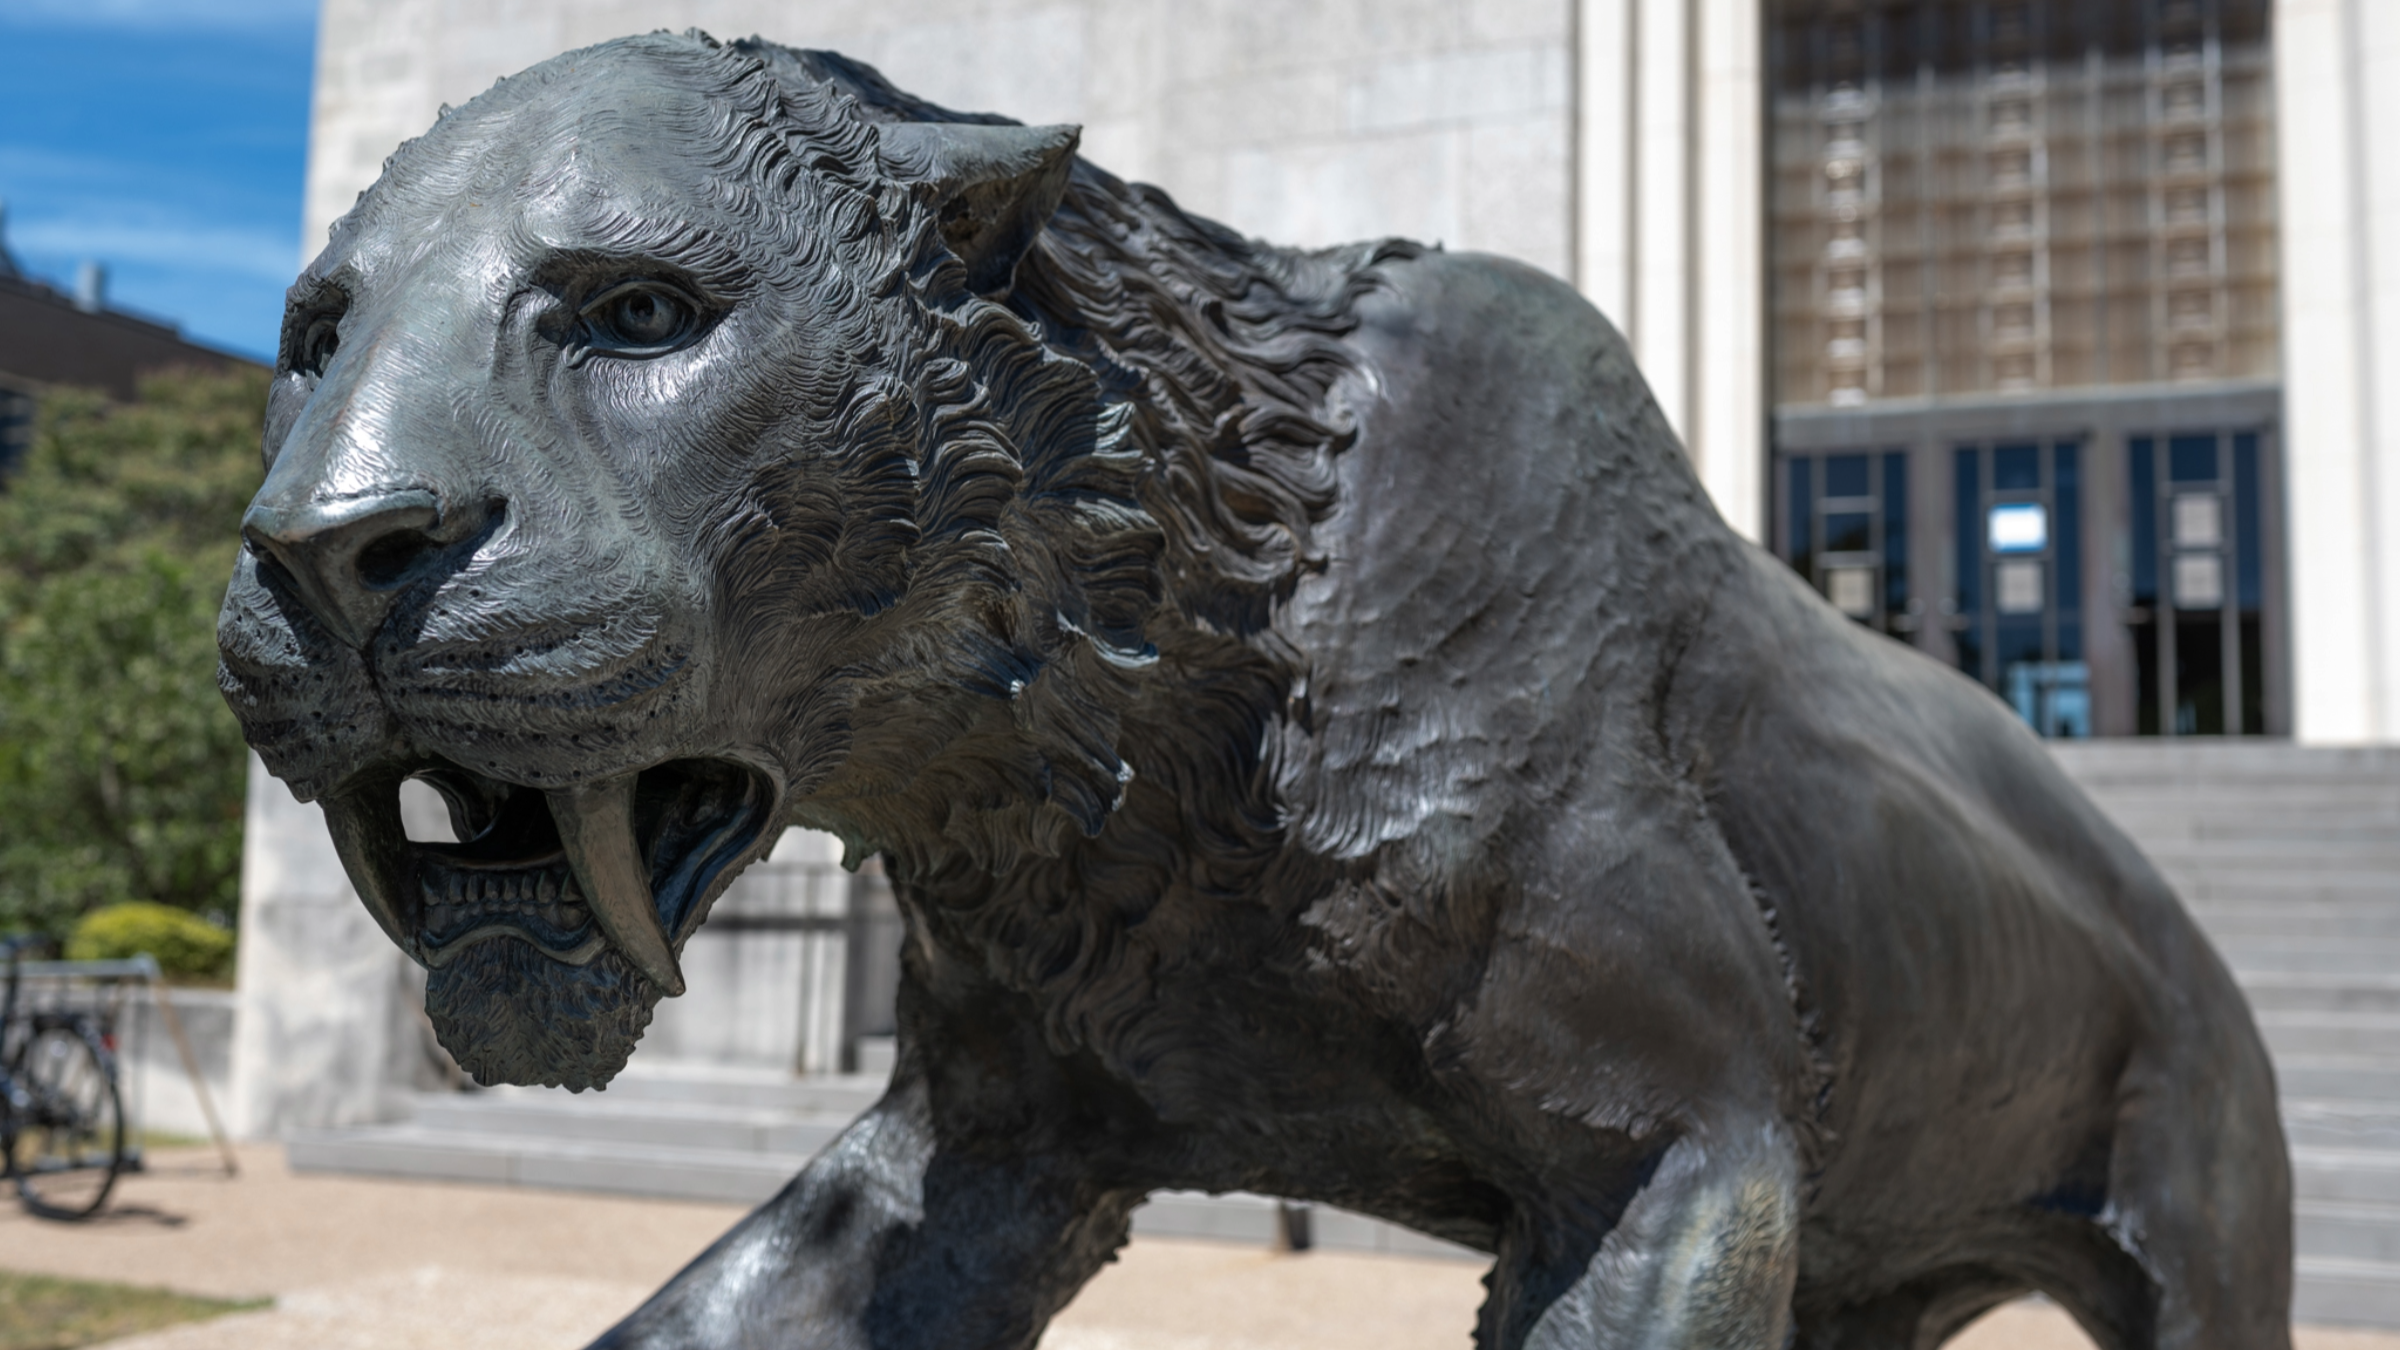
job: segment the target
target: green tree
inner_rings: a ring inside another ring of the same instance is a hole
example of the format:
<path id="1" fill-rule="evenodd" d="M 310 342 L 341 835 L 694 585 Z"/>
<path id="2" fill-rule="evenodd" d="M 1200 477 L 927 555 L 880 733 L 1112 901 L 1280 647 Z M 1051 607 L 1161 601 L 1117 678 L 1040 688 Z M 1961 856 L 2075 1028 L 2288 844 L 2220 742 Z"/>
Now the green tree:
<path id="1" fill-rule="evenodd" d="M 44 398 L 33 446 L 0 490 L 0 926 L 64 934 L 79 915 L 102 904 L 136 899 L 229 916 L 236 911 L 245 758 L 238 728 L 215 688 L 214 620 L 238 545 L 239 519 L 260 475 L 257 447 L 267 382 L 265 372 L 177 373 L 150 379 L 132 405 L 73 390 Z"/>

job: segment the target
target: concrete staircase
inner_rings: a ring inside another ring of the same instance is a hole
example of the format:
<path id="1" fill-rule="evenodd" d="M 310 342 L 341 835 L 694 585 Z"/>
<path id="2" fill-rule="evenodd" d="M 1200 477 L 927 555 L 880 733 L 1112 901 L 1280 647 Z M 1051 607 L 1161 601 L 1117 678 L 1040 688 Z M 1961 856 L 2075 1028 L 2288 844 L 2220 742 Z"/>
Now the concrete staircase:
<path id="1" fill-rule="evenodd" d="M 2060 745 L 2061 762 L 2164 871 L 2218 946 L 2248 995 L 2276 1064 L 2295 1176 L 2298 1228 L 2297 1317 L 2304 1321 L 2400 1327 L 2400 750 L 2320 750 L 2267 742 L 2183 741 Z"/>
<path id="2" fill-rule="evenodd" d="M 783 1074 L 677 1066 L 663 1069 L 631 1067 L 601 1093 L 576 1094 L 557 1089 L 505 1087 L 471 1092 L 417 1094 L 411 1119 L 391 1125 L 293 1132 L 286 1136 L 288 1159 L 294 1169 L 559 1188 L 753 1204 L 770 1197 L 881 1094 L 883 1081 L 867 1076 L 796 1078 Z"/>
<path id="3" fill-rule="evenodd" d="M 638 1059 L 601 1094 L 508 1087 L 471 1092 L 419 1094 L 410 1120 L 388 1125 L 287 1133 L 287 1160 L 297 1170 L 556 1188 L 756 1205 L 772 1196 L 882 1094 L 884 1078 L 873 1075 L 797 1078 L 785 1074 L 679 1065 L 643 1065 Z M 1277 1202 L 1261 1196 L 1169 1192 L 1156 1195 L 1134 1215 L 1135 1233 L 1270 1245 L 1285 1238 Z M 1306 1219 L 1314 1246 L 1483 1260 L 1480 1254 L 1365 1216 L 1314 1206 Z"/>

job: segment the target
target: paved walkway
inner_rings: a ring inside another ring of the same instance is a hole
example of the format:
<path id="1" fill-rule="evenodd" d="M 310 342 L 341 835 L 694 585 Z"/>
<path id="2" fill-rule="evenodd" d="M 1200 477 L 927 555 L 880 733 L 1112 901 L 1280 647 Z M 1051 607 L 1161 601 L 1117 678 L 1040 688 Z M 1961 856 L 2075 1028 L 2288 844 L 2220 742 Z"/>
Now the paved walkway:
<path id="1" fill-rule="evenodd" d="M 87 1225 L 47 1225 L 0 1205 L 0 1268 L 159 1285 L 204 1295 L 277 1298 L 276 1307 L 117 1342 L 114 1350 L 575 1350 L 623 1315 L 740 1215 L 736 1207 L 619 1199 L 507 1188 L 291 1175 L 271 1145 L 244 1149 L 245 1176 L 232 1182 L 213 1171 L 208 1153 L 159 1152 L 151 1174 L 128 1178 L 108 1215 Z M 1482 1269 L 1464 1262 L 1319 1252 L 1293 1258 L 1227 1244 L 1149 1240 L 1136 1242 L 1055 1321 L 1042 1350 L 1467 1350 Z M 2000 1309 L 1952 1344 L 1959 1350 L 2090 1350 L 2063 1316 L 2037 1304 Z M 2298 1350 L 2400 1350 L 2400 1336 L 2304 1329 Z"/>

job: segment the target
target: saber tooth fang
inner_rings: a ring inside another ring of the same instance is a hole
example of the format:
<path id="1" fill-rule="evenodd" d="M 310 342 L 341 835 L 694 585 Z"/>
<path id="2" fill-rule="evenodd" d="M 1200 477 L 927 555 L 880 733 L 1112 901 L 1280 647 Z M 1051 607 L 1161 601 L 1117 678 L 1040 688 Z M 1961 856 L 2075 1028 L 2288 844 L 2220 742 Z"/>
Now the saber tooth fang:
<path id="1" fill-rule="evenodd" d="M 603 782 L 545 793 L 565 853 L 584 898 L 598 924 L 616 946 L 671 997 L 683 994 L 685 984 L 662 921 L 658 916 L 645 865 L 635 842 L 632 814 L 635 775 L 627 774 Z"/>

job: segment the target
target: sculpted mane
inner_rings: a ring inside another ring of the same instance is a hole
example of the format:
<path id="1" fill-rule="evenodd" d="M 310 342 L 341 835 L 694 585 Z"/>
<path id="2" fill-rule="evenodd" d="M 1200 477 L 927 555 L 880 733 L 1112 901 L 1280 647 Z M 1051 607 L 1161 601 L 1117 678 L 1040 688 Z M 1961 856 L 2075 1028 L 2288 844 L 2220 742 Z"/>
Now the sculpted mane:
<path id="1" fill-rule="evenodd" d="M 940 632 L 952 684 L 985 697 L 927 719 L 918 679 L 894 685 L 891 721 L 860 717 L 846 770 L 824 795 L 949 803 L 944 818 L 914 817 L 871 839 L 836 815 L 813 820 L 861 846 L 908 853 L 938 838 L 980 871 L 997 871 L 1027 844 L 1053 855 L 1075 837 L 1096 835 L 1139 772 L 1128 763 L 1127 716 L 1158 685 L 1219 705 L 1229 724 L 1176 712 L 1148 724 L 1244 726 L 1243 743 L 1152 755 L 1197 760 L 1189 786 L 1262 808 L 1265 724 L 1287 699 L 1298 661 L 1268 626 L 1273 608 L 1314 563 L 1310 530 L 1335 503 L 1334 460 L 1356 436 L 1336 386 L 1360 372 L 1343 338 L 1381 263 L 1422 251 L 1398 240 L 1309 254 L 1265 246 L 1183 212 L 1158 189 L 1127 184 L 1078 158 L 1061 203 L 1022 260 L 1003 303 L 977 297 L 932 228 L 891 249 L 884 284 L 915 293 L 914 353 L 894 365 L 927 373 L 915 390 L 851 389 L 837 442 L 857 446 L 896 416 L 911 419 L 914 443 L 928 448 L 908 530 L 915 562 L 898 603 L 937 606 L 920 631 Z M 719 48 L 717 61 L 770 71 L 787 94 L 783 114 L 815 173 L 866 192 L 875 158 L 856 130 L 912 121 L 1014 126 L 1005 118 L 946 110 L 897 91 L 872 70 L 831 53 L 792 51 L 752 40 Z M 1128 674 L 1157 664 L 1175 675 L 1136 684 Z M 1006 724 L 981 726 L 999 701 L 1014 705 Z M 933 652 L 898 653 L 914 668 Z M 1042 753 L 1027 759 L 1025 730 Z"/>
<path id="2" fill-rule="evenodd" d="M 1267 246 L 1184 212 L 1161 190 L 1122 181 L 1078 158 L 1061 202 L 1020 263 L 1003 305 L 968 295 L 959 263 L 943 254 L 913 281 L 933 322 L 916 364 L 945 382 L 919 392 L 922 443 L 953 462 L 967 446 L 1010 497 L 985 499 L 996 555 L 915 596 L 949 590 L 943 633 L 977 640 L 949 655 L 957 682 L 1009 700 L 1011 717 L 978 731 L 1000 701 L 988 696 L 953 724 L 929 725 L 913 690 L 881 735 L 861 729 L 850 764 L 913 768 L 913 790 L 883 798 L 888 830 L 860 839 L 855 815 L 802 818 L 890 856 L 902 883 L 1050 1012 L 1050 1039 L 1155 1077 L 1206 1058 L 1176 1053 L 1177 1024 L 1153 1020 L 1155 987 L 1232 923 L 1288 919 L 1261 909 L 1251 879 L 1282 844 L 1287 820 L 1276 790 L 1275 726 L 1305 689 L 1304 664 L 1269 621 L 1302 575 L 1318 565 L 1311 530 L 1336 504 L 1335 460 L 1357 436 L 1342 384 L 1368 377 L 1343 339 L 1384 263 L 1419 256 L 1422 247 L 1396 239 L 1310 253 Z M 943 109 L 896 90 L 872 70 L 837 55 L 742 42 L 728 50 L 757 55 L 791 87 L 834 89 L 863 122 L 1014 123 Z M 1002 627 L 976 628 L 956 581 L 981 589 L 995 572 L 1017 580 Z M 1192 1099 L 1231 1102 L 1271 1084 L 1187 1083 Z M 959 521 L 925 513 L 924 538 L 957 533 Z M 1082 903 L 1102 877 L 1114 906 Z"/>

